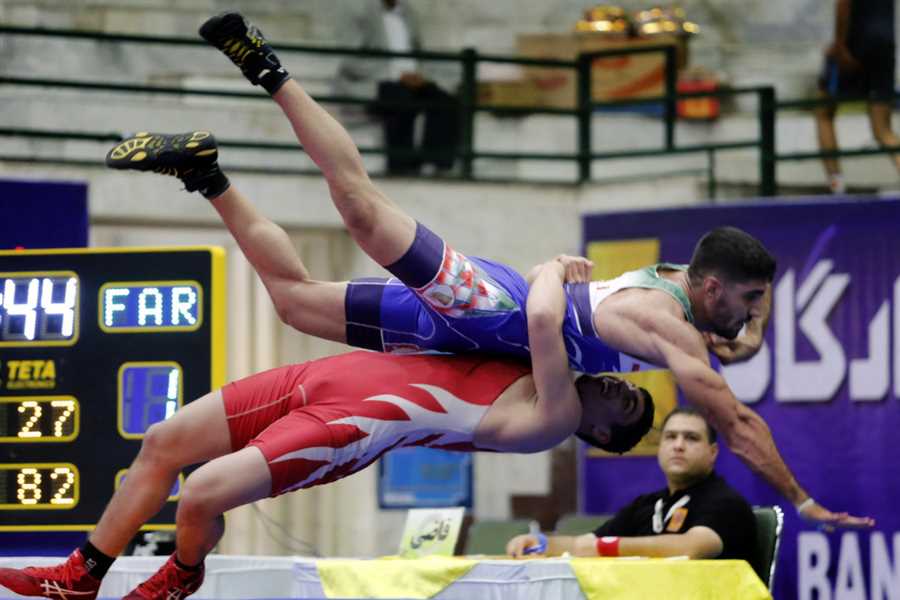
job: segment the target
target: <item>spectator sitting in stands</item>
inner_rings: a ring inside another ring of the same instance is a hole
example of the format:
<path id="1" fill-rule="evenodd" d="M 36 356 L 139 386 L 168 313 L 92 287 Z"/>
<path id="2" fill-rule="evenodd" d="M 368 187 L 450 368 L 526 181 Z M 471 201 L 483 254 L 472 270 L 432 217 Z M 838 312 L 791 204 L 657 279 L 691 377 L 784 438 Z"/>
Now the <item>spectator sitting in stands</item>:
<path id="1" fill-rule="evenodd" d="M 819 80 L 820 96 L 832 98 L 839 96 L 866 96 L 868 114 L 872 132 L 878 143 L 883 146 L 899 146 L 900 140 L 891 129 L 891 114 L 894 95 L 895 61 L 894 0 L 837 0 L 835 7 L 835 39 L 826 51 L 825 65 Z M 816 121 L 820 150 L 833 152 L 838 146 L 834 123 L 837 107 L 835 103 L 829 103 L 816 108 Z M 845 193 L 845 186 L 838 159 L 834 157 L 824 157 L 823 161 L 831 193 Z M 891 155 L 896 167 L 900 172 L 900 153 Z"/>
<path id="2" fill-rule="evenodd" d="M 554 556 L 566 553 L 577 556 L 638 556 L 661 557 L 685 555 L 693 559 L 744 559 L 751 563 L 756 540 L 755 517 L 748 502 L 713 471 L 718 451 L 715 431 L 698 411 L 690 407 L 678 407 L 667 416 L 663 424 L 658 460 L 668 484 L 666 488 L 657 492 L 640 496 L 593 532 L 578 536 L 550 536 L 527 534 L 514 537 L 507 543 L 507 553 L 515 557 L 540 554 Z"/>
<path id="3" fill-rule="evenodd" d="M 364 97 L 377 97 L 372 111 L 382 119 L 388 174 L 397 175 L 417 174 L 425 163 L 432 163 L 438 172 L 453 169 L 459 136 L 459 110 L 456 98 L 425 77 L 420 70 L 416 60 L 412 58 L 368 59 L 358 56 L 348 56 L 339 67 L 335 90 L 342 94 Z M 419 25 L 411 6 L 401 0 L 377 0 L 377 5 L 346 19 L 339 27 L 339 38 L 342 46 L 357 46 L 362 49 L 408 52 L 421 50 Z M 423 111 L 425 118 L 423 141 L 417 150 L 414 139 L 416 116 Z M 428 107 L 403 107 L 402 103 L 430 103 Z"/>

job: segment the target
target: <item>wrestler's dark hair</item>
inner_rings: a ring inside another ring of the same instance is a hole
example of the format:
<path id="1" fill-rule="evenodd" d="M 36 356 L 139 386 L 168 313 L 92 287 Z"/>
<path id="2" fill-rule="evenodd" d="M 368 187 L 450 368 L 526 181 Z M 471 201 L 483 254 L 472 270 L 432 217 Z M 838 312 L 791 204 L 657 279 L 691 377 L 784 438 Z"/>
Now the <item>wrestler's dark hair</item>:
<path id="1" fill-rule="evenodd" d="M 776 270 L 776 260 L 759 240 L 738 228 L 725 226 L 708 231 L 697 243 L 688 270 L 692 283 L 699 284 L 706 275 L 714 275 L 722 277 L 731 282 L 744 282 L 754 280 L 772 281 Z"/>
<path id="2" fill-rule="evenodd" d="M 671 418 L 676 415 L 684 415 L 697 417 L 701 419 L 706 426 L 708 440 L 710 444 L 717 443 L 717 433 L 708 420 L 699 410 L 691 406 L 678 406 L 665 416 L 660 431 L 664 431 L 666 425 Z"/>
<path id="3" fill-rule="evenodd" d="M 644 388 L 637 388 L 644 399 L 644 408 L 643 412 L 637 421 L 629 426 L 616 425 L 610 426 L 610 440 L 604 444 L 592 436 L 579 432 L 575 433 L 576 437 L 590 445 L 612 453 L 622 454 L 633 448 L 646 434 L 650 429 L 653 423 L 655 411 L 652 395 Z"/>

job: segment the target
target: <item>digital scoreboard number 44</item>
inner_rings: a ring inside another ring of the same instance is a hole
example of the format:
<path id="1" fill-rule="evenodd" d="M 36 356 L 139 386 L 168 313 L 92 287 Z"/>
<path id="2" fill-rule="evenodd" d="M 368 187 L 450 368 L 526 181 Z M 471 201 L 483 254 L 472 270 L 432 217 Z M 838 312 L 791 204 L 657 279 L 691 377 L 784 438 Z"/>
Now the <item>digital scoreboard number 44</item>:
<path id="1" fill-rule="evenodd" d="M 224 384 L 225 344 L 224 250 L 215 247 L 74 249 L 0 252 L 0 454 L 0 531 L 57 530 L 84 530 L 91 529 L 137 453 L 148 427 L 175 414 L 185 402 L 199 397 Z M 174 502 L 170 502 L 145 528 L 161 529 L 174 527 Z M 177 501 L 181 478 L 168 499 Z"/>

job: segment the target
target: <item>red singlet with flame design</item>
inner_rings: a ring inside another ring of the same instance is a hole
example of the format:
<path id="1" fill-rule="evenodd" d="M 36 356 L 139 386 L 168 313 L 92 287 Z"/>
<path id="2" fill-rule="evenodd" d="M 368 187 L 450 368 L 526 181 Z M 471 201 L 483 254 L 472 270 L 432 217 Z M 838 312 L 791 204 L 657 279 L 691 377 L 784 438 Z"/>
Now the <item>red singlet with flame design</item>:
<path id="1" fill-rule="evenodd" d="M 361 351 L 273 369 L 230 383 L 222 391 L 234 450 L 253 444 L 263 452 L 272 474 L 272 495 L 331 482 L 361 470 L 394 447 L 423 446 L 464 451 L 478 450 L 473 444 L 474 431 L 492 402 L 513 382 L 531 372 L 525 363 L 474 356 L 392 355 Z"/>

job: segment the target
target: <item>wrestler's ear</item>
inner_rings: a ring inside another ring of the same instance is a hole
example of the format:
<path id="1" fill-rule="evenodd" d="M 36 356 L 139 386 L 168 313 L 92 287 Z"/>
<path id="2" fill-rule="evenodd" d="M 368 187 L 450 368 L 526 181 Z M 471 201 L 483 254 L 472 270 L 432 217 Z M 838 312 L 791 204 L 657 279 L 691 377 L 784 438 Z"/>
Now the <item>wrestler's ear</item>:
<path id="1" fill-rule="evenodd" d="M 723 283 L 720 278 L 714 275 L 706 275 L 703 280 L 703 291 L 705 295 L 711 298 L 717 298 L 720 294 L 723 288 Z"/>
<path id="2" fill-rule="evenodd" d="M 593 429 L 592 433 L 594 438 L 601 444 L 608 444 L 611 439 L 611 432 L 608 426 L 604 425 L 598 425 Z"/>

